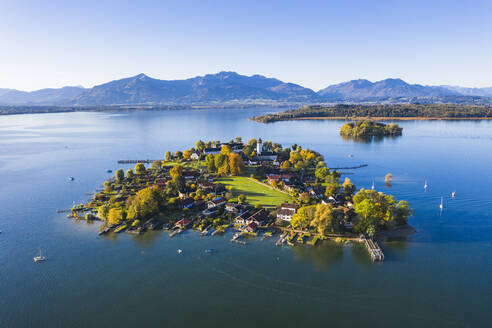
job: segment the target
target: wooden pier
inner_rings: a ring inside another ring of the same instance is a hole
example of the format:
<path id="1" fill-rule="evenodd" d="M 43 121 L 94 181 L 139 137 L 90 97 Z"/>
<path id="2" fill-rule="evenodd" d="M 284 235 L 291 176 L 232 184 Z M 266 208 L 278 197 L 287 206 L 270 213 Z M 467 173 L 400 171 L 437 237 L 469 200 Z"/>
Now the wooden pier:
<path id="1" fill-rule="evenodd" d="M 373 261 L 384 261 L 384 254 L 381 249 L 377 242 L 375 241 L 371 238 L 364 238 L 364 242 L 367 249 Z"/>

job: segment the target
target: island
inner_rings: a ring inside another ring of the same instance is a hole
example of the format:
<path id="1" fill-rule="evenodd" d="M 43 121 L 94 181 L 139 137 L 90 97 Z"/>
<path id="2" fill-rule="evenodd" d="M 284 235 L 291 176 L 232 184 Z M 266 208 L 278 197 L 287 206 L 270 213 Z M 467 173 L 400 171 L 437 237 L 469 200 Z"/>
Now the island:
<path id="1" fill-rule="evenodd" d="M 126 160 L 119 163 L 136 163 L 135 167 L 127 170 L 117 169 L 113 177 L 104 182 L 104 187 L 96 191 L 88 203 L 75 205 L 68 217 L 90 220 L 102 220 L 100 234 L 125 232 L 135 234 L 141 234 L 148 230 L 169 229 L 172 237 L 188 229 L 197 229 L 201 235 L 222 234 L 231 229 L 237 230 L 231 241 L 243 244 L 247 236 L 261 236 L 265 238 L 278 234 L 277 245 L 314 244 L 324 240 L 331 240 L 341 242 L 364 241 L 376 259 L 379 251 L 373 238 L 379 233 L 408 229 L 407 220 L 413 213 L 407 201 L 398 201 L 392 196 L 373 190 L 360 189 L 356 192 L 356 187 L 348 177 L 341 181 L 341 173 L 328 167 L 323 156 L 314 150 L 303 148 L 295 143 L 289 147 L 259 138 L 243 142 L 240 136 L 228 142 L 212 141 L 204 142 L 199 140 L 194 147 L 182 151 L 166 152 L 162 160 Z M 152 162 L 148 168 L 144 164 Z"/>
<path id="2" fill-rule="evenodd" d="M 344 120 L 365 119 L 369 118 L 377 120 L 421 120 L 444 119 L 492 119 L 492 106 L 466 106 L 455 104 L 408 104 L 368 105 L 354 104 L 352 105 L 342 104 L 330 106 L 312 105 L 296 109 L 253 117 L 250 119 L 262 123 L 270 123 L 278 121 L 305 119 L 340 119 Z"/>
<path id="3" fill-rule="evenodd" d="M 359 138 L 384 137 L 391 136 L 401 136 L 403 128 L 402 128 L 397 124 L 387 124 L 373 121 L 369 120 L 362 120 L 360 121 L 356 121 L 345 124 L 341 127 L 340 132 L 341 135 L 346 137 Z"/>

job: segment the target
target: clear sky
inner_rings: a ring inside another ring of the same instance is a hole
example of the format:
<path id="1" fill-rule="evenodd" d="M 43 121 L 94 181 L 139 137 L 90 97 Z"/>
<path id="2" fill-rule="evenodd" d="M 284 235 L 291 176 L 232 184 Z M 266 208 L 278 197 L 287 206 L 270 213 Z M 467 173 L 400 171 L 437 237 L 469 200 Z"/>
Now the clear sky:
<path id="1" fill-rule="evenodd" d="M 492 86 L 492 1 L 375 0 L 359 1 L 344 0 L 330 1 L 249 0 L 145 1 L 100 1 L 0 0 L 0 88 L 13 88 L 25 90 L 72 85 L 88 87 L 143 72 L 152 77 L 162 79 L 180 79 L 227 70 L 249 75 L 260 74 L 299 84 L 317 90 L 331 84 L 359 78 L 378 80 L 390 77 L 400 77 L 408 82 L 434 85 L 447 84 L 475 87 Z"/>

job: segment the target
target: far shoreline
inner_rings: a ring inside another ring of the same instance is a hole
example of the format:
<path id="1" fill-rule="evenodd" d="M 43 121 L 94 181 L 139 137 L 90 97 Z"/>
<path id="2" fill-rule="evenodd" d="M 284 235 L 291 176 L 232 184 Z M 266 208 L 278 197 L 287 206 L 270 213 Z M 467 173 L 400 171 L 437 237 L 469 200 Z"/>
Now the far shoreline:
<path id="1" fill-rule="evenodd" d="M 437 117 L 298 117 L 294 118 L 278 119 L 267 123 L 271 123 L 281 121 L 304 120 L 341 120 L 345 121 L 364 120 L 392 121 L 395 120 L 405 121 L 409 121 L 416 120 L 414 121 L 423 120 L 492 120 L 492 117 L 467 117 L 459 118 L 441 117 L 443 118 Z"/>

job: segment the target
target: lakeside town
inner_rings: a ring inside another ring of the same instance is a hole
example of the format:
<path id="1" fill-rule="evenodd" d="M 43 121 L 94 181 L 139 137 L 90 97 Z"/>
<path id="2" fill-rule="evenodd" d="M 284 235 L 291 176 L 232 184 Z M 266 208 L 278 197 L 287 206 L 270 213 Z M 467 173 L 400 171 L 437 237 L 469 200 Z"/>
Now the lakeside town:
<path id="1" fill-rule="evenodd" d="M 119 163 L 136 163 L 134 169 L 116 171 L 114 177 L 104 182 L 104 189 L 98 190 L 86 204 L 75 205 L 68 216 L 80 219 L 104 221 L 99 234 L 122 233 L 141 234 L 148 230 L 167 229 L 172 237 L 188 229 L 198 230 L 202 236 L 222 234 L 229 230 L 235 230 L 232 242 L 243 244 L 246 236 L 259 236 L 263 239 L 276 236 L 278 246 L 284 245 L 307 244 L 314 245 L 325 240 L 332 240 L 338 242 L 361 241 L 366 243 L 372 258 L 382 260 L 384 256 L 373 239 L 378 233 L 407 228 L 407 218 L 413 214 L 407 201 L 397 201 L 394 197 L 372 189 L 356 191 L 356 187 L 347 176 L 341 183 L 341 175 L 336 169 L 327 167 L 323 155 L 295 144 L 289 147 L 260 139 L 252 139 L 245 143 L 239 136 L 229 142 L 211 141 L 198 141 L 194 147 L 183 151 L 165 153 L 163 160 L 124 160 Z"/>

